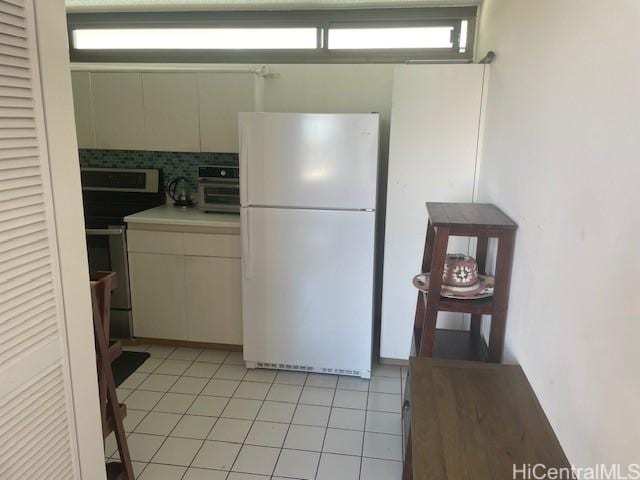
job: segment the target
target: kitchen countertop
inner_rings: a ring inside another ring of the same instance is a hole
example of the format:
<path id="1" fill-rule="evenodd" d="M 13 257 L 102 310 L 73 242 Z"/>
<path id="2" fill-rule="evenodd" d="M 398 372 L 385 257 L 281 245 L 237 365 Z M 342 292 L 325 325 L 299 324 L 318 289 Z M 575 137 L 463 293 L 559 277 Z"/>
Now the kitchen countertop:
<path id="1" fill-rule="evenodd" d="M 125 222 L 129 223 L 163 225 L 172 225 L 192 227 L 232 227 L 239 228 L 240 224 L 240 218 L 239 214 L 233 213 L 206 213 L 200 210 L 196 207 L 188 208 L 184 208 L 174 207 L 171 203 L 160 206 L 130 215 L 124 218 Z"/>

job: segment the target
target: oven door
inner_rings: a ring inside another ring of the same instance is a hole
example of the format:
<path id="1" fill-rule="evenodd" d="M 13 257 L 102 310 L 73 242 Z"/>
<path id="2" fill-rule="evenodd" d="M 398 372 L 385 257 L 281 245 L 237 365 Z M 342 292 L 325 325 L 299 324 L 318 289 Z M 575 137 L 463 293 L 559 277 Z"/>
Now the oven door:
<path id="1" fill-rule="evenodd" d="M 198 190 L 199 206 L 201 210 L 212 212 L 239 212 L 240 196 L 238 182 L 221 181 L 201 182 L 198 186 Z"/>
<path id="2" fill-rule="evenodd" d="M 111 333 L 113 337 L 122 338 L 130 338 L 132 331 L 130 285 L 126 238 L 126 227 L 122 225 L 116 225 L 105 228 L 86 228 L 89 268 L 91 272 L 98 271 L 112 271 L 116 273 L 117 279 L 117 285 L 111 296 Z"/>

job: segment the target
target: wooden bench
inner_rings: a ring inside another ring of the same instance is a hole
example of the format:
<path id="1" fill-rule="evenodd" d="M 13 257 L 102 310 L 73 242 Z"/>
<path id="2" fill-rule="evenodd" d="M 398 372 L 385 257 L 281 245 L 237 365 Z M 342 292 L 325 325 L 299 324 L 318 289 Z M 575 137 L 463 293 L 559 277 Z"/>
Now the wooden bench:
<path id="1" fill-rule="evenodd" d="M 543 464 L 547 467 L 569 468 L 569 463 L 523 371 L 519 366 L 420 357 L 411 358 L 403 414 L 403 429 L 405 433 L 405 460 L 403 480 L 504 480 L 525 478 L 522 474 L 514 476 L 514 466 Z"/>

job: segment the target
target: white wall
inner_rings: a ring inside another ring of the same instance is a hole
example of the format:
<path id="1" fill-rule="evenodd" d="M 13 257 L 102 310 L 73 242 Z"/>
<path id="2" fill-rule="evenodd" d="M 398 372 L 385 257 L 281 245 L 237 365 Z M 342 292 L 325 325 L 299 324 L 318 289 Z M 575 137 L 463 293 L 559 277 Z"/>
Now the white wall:
<path id="1" fill-rule="evenodd" d="M 286 64 L 282 65 L 268 65 L 268 69 L 276 74 L 274 78 L 266 78 L 264 86 L 264 111 L 356 113 L 378 112 L 381 116 L 381 146 L 385 147 L 382 153 L 385 158 L 387 153 L 394 65 L 388 64 L 369 65 L 301 64 Z"/>
<path id="2" fill-rule="evenodd" d="M 640 63 L 634 51 L 640 19 L 640 3 L 635 0 L 618 0 L 604 3 L 579 0 L 486 0 L 483 10 L 478 56 L 490 49 L 497 51 L 490 80 L 479 194 L 479 200 L 493 202 L 519 222 L 506 339 L 507 358 L 521 363 L 572 463 L 584 465 L 607 462 L 640 462 L 640 410 L 640 296 L 638 292 L 640 219 L 638 196 L 640 181 L 640 136 L 638 117 L 640 110 Z"/>

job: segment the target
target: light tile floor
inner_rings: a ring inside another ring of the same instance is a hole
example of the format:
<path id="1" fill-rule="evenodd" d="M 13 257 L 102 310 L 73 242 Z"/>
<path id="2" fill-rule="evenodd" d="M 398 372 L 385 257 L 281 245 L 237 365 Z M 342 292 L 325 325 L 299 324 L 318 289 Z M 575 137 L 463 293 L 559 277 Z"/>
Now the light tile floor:
<path id="1" fill-rule="evenodd" d="M 151 357 L 118 388 L 119 400 L 127 404 L 128 414 L 125 423 L 136 478 L 146 480 L 400 480 L 402 471 L 401 402 L 406 370 L 392 366 L 374 366 L 371 381 L 352 377 L 244 368 L 241 353 L 150 345 L 141 345 L 124 349 L 150 352 Z M 118 458 L 115 440 L 112 434 L 105 442 L 105 457 Z"/>

